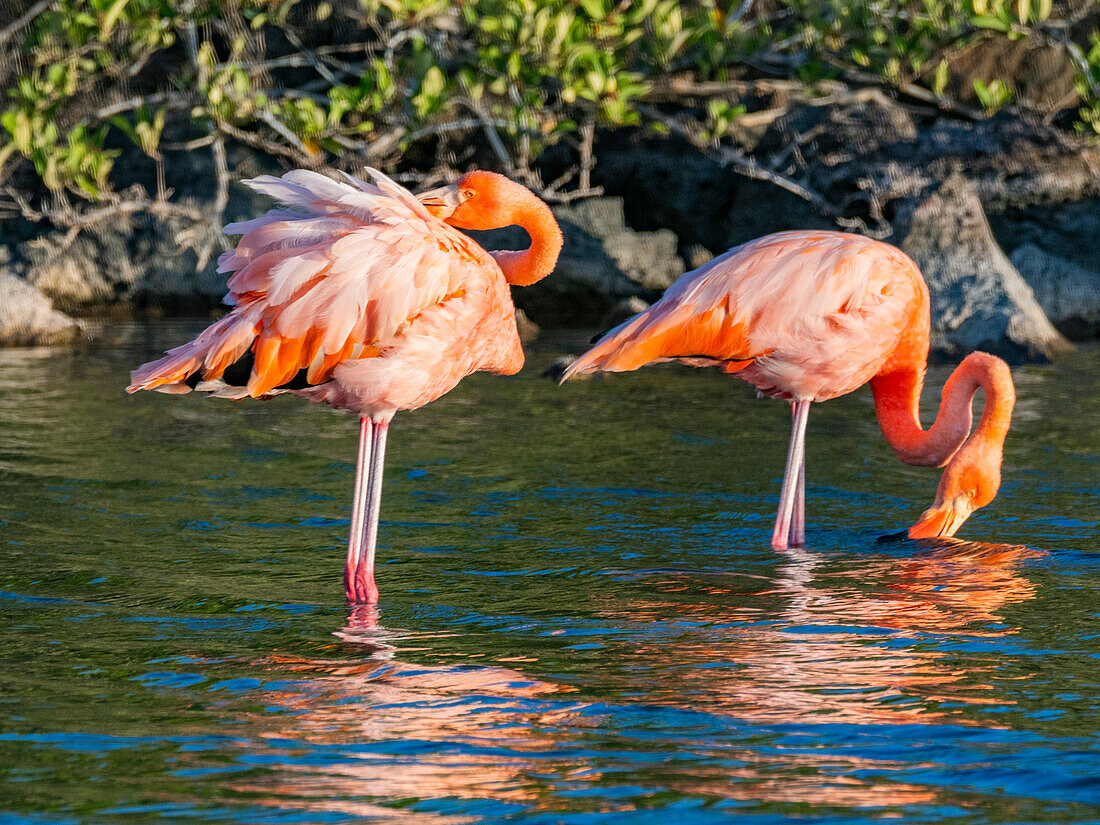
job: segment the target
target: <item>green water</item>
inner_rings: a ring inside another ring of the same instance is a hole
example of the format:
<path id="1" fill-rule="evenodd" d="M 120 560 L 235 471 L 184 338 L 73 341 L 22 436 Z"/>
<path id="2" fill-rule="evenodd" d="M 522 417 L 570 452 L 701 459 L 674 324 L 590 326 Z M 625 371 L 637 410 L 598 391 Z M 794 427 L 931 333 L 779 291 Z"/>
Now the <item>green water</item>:
<path id="1" fill-rule="evenodd" d="M 939 472 L 899 465 L 878 433 L 867 391 L 813 408 L 808 426 L 808 548 L 779 554 L 768 547 L 790 420 L 785 404 L 756 400 L 748 386 L 713 371 L 664 368 L 559 386 L 539 375 L 563 350 L 579 351 L 584 338 L 542 341 L 518 377 L 474 376 L 430 408 L 397 417 L 391 429 L 377 576 L 382 600 L 378 610 L 347 611 L 341 584 L 356 443 L 355 421 L 294 399 L 247 403 L 121 392 L 129 369 L 197 332 L 201 323 L 112 326 L 81 350 L 0 350 L 0 822 L 543 822 L 547 823 L 690 822 L 1100 822 L 1100 622 L 1096 606 L 1100 449 L 1100 355 L 1086 348 L 1054 365 L 1015 370 L 1019 398 L 998 498 L 948 543 L 879 542 L 931 504 Z M 936 369 L 924 397 L 933 406 L 947 372 Z"/>

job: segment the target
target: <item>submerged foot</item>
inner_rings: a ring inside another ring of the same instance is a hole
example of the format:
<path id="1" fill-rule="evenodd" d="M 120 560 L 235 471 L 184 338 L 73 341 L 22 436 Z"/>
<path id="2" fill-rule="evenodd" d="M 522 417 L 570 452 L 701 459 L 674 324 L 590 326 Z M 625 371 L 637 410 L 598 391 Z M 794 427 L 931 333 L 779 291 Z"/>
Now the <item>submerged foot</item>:
<path id="1" fill-rule="evenodd" d="M 372 575 L 362 575 L 357 572 L 347 571 L 345 577 L 345 592 L 347 603 L 351 605 L 375 605 L 378 601 L 378 591 Z"/>

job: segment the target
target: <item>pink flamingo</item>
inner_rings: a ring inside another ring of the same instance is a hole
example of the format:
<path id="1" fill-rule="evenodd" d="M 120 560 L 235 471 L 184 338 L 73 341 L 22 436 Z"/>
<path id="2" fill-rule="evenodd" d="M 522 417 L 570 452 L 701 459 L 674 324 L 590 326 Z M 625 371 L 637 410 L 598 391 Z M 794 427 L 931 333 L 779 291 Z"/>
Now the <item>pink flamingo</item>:
<path id="1" fill-rule="evenodd" d="M 792 433 L 772 542 L 775 549 L 804 545 L 804 441 L 810 404 L 844 395 L 870 381 L 880 428 L 901 462 L 922 466 L 945 466 L 934 503 L 907 532 L 911 538 L 952 536 L 974 510 L 990 503 L 998 492 L 1003 447 L 1016 397 L 1009 369 L 1002 360 L 980 351 L 968 355 L 946 382 L 936 422 L 925 432 L 919 421 L 919 401 L 926 371 L 930 326 L 928 289 L 915 263 L 897 248 L 861 236 L 827 231 L 792 231 L 770 235 L 735 248 L 679 278 L 653 306 L 604 335 L 594 347 L 567 367 L 562 380 L 579 373 L 630 371 L 649 363 L 675 360 L 695 366 L 716 366 L 749 382 L 763 394 L 792 402 Z M 981 420 L 971 436 L 971 401 L 980 386 L 987 397 Z"/>
<path id="2" fill-rule="evenodd" d="M 350 176 L 342 183 L 311 171 L 295 170 L 277 178 L 266 175 L 244 183 L 290 207 L 224 229 L 243 238 L 219 259 L 220 271 L 232 274 L 226 300 L 234 309 L 194 339 L 132 372 L 128 393 L 143 389 L 182 394 L 195 389 L 230 399 L 263 398 L 286 392 L 359 415 L 360 435 L 344 588 L 349 603 L 374 604 L 378 594 L 373 571 L 385 448 L 389 423 L 397 411 L 417 409 L 447 393 L 466 375 L 482 370 L 505 375 L 518 373 L 524 362 L 508 284 L 529 285 L 552 272 L 562 245 L 562 234 L 549 208 L 526 188 L 498 174 L 480 171 L 467 173 L 456 184 L 416 196 L 373 169 L 375 186 Z M 512 225 L 522 226 L 532 238 L 527 250 L 489 252 L 453 227 L 482 230 Z"/>

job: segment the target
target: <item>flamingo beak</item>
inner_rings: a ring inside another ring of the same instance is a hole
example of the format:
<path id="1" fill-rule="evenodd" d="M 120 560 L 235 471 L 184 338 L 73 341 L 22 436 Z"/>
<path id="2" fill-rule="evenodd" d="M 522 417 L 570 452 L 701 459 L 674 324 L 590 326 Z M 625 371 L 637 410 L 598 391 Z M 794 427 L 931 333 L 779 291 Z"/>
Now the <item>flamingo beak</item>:
<path id="1" fill-rule="evenodd" d="M 918 520 L 908 531 L 909 538 L 914 539 L 946 537 L 952 537 L 975 509 L 971 497 L 959 495 L 935 504 L 924 512 Z"/>
<path id="2" fill-rule="evenodd" d="M 461 187 L 456 184 L 431 190 L 417 195 L 417 199 L 424 205 L 433 216 L 442 219 L 450 218 L 455 211 L 467 198 Z"/>

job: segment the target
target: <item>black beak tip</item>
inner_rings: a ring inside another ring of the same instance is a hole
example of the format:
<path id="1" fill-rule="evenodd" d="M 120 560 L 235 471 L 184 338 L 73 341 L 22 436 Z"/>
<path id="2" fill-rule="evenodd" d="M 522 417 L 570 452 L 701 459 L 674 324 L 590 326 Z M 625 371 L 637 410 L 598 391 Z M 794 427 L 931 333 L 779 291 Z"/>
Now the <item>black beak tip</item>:
<path id="1" fill-rule="evenodd" d="M 899 531 L 882 535 L 877 538 L 875 543 L 878 544 L 897 543 L 908 539 L 908 531 L 905 529 Z"/>

